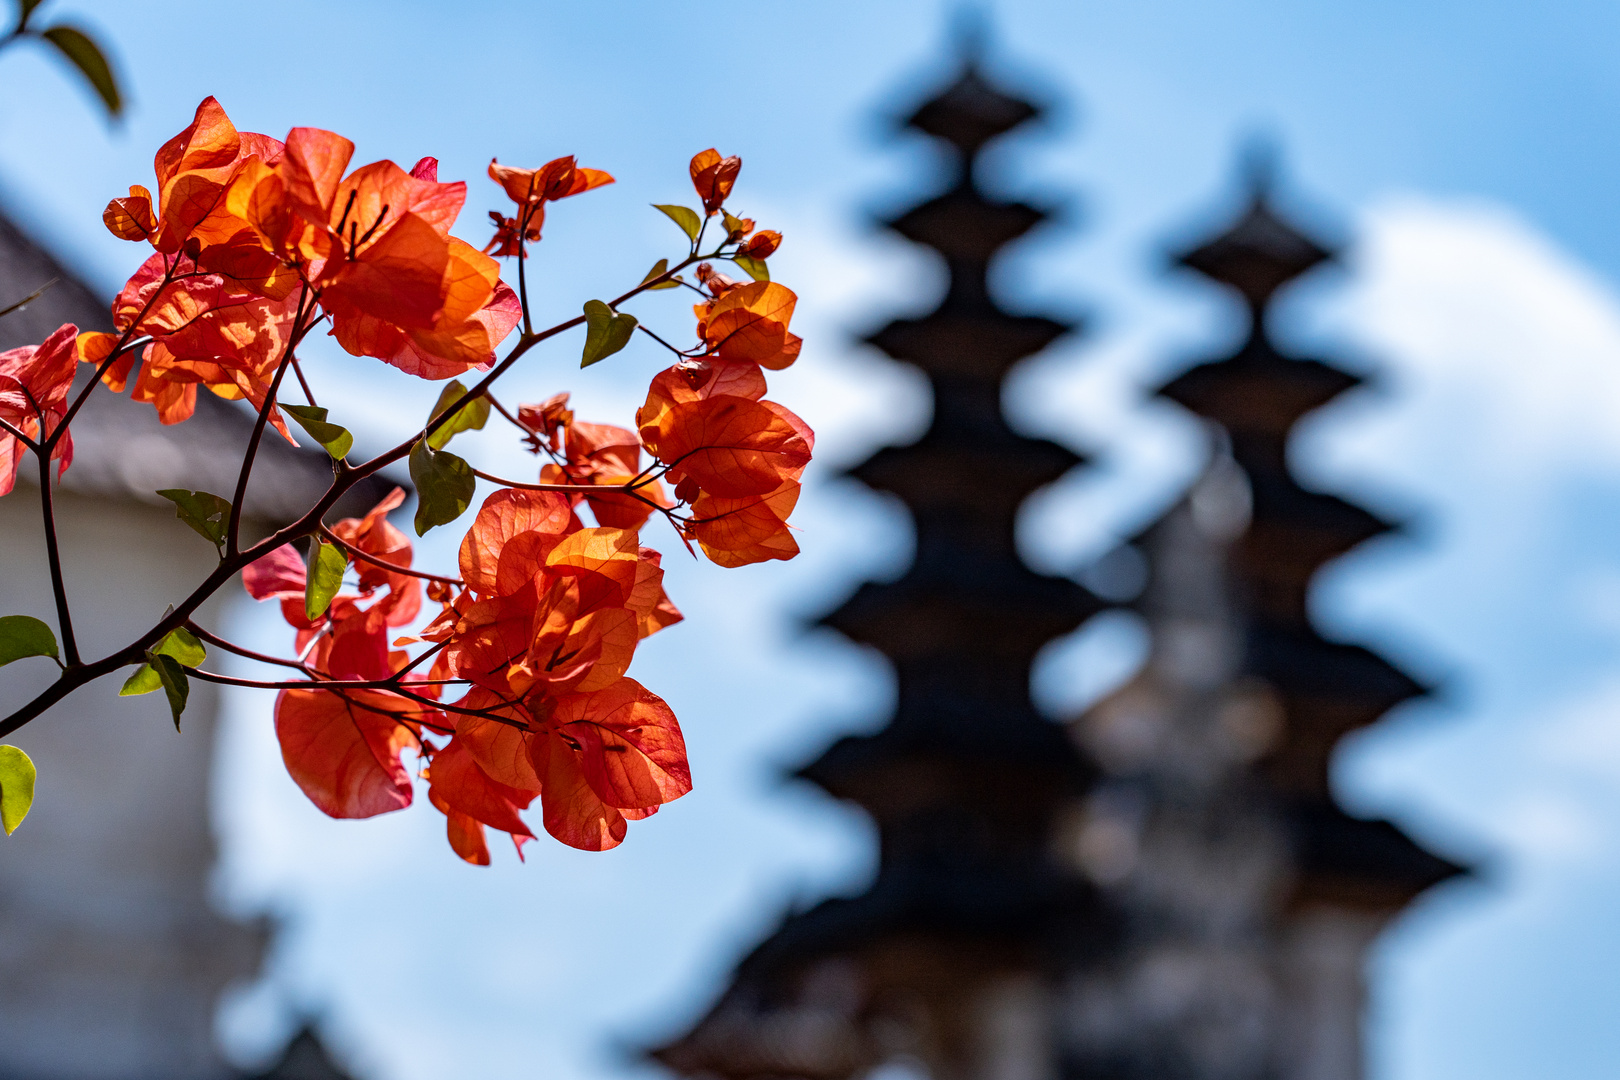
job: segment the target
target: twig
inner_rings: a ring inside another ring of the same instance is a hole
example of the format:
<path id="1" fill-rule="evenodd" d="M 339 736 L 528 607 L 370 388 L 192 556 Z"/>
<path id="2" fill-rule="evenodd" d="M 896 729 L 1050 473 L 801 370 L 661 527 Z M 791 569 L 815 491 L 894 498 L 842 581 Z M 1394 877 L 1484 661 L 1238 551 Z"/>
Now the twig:
<path id="1" fill-rule="evenodd" d="M 22 309 L 28 304 L 37 299 L 61 279 L 53 277 L 43 285 L 21 299 L 0 310 L 0 317 L 7 315 Z"/>
<path id="2" fill-rule="evenodd" d="M 361 549 L 355 545 L 339 537 L 329 528 L 323 524 L 318 527 L 317 531 L 328 540 L 344 549 L 356 558 L 392 572 L 427 580 L 436 581 L 465 588 L 465 582 L 458 578 L 433 574 L 390 563 Z"/>

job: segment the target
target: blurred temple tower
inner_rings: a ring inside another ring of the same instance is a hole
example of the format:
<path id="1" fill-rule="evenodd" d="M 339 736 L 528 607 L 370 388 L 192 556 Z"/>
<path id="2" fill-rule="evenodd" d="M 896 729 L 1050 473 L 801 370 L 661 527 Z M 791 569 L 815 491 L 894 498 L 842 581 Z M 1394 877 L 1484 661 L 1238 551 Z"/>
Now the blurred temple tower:
<path id="1" fill-rule="evenodd" d="M 268 937 L 267 927 L 229 922 L 210 907 L 208 886 L 216 849 L 209 814 L 210 779 L 219 697 L 217 686 L 193 679 L 182 733 L 177 736 L 162 694 L 117 698 L 125 673 L 118 673 L 82 690 L 7 740 L 29 752 L 40 771 L 35 806 L 15 835 L 0 837 L 0 1080 L 225 1080 L 239 1075 L 219 1056 L 214 1039 L 214 1011 L 227 985 L 256 977 Z M 215 550 L 179 522 L 157 488 L 232 491 L 252 421 L 234 406 L 201 392 L 194 418 L 165 428 L 152 409 L 97 389 L 73 425 L 76 454 L 54 499 L 76 636 L 90 657 L 121 646 L 151 625 L 215 565 Z M 63 323 L 110 331 L 109 307 L 9 222 L 0 216 L 0 306 L 54 282 L 39 300 L 0 320 L 0 350 L 38 342 Z M 28 455 L 13 493 L 0 499 L 0 614 L 28 614 L 56 623 L 41 527 L 37 464 Z M 268 438 L 258 460 L 247 502 L 253 534 L 298 516 L 324 491 L 331 475 L 328 459 Z M 343 1080 L 308 1032 L 300 1035 L 265 1080 Z M 55 667 L 37 658 L 0 668 L 0 716 L 46 686 Z M 198 614 L 204 625 L 215 625 L 230 597 L 216 596 Z M 374 485 L 344 505 L 368 507 L 388 489 Z"/>
<path id="2" fill-rule="evenodd" d="M 1193 367 L 1159 391 L 1205 421 L 1211 460 L 1186 497 L 1097 568 L 1099 584 L 1134 563 L 1147 582 L 1133 602 L 1152 634 L 1145 668 L 1065 729 L 1038 716 L 1028 696 L 1029 666 L 1039 648 L 1103 606 L 1072 581 L 1036 576 L 1017 559 L 1013 522 L 1022 499 L 1078 463 L 1066 449 L 1014 435 L 1001 416 L 1000 383 L 1010 366 L 1044 348 L 1067 328 L 1048 319 L 1009 316 L 990 298 L 985 275 L 994 254 L 1043 219 L 1039 210 L 990 198 L 974 180 L 986 143 L 1037 115 L 1034 107 L 991 85 L 973 59 L 906 123 L 947 145 L 954 167 L 949 189 L 887 224 L 940 254 L 949 270 L 949 291 L 932 315 L 891 323 L 870 340 L 894 358 L 921 367 L 934 387 L 934 423 L 915 445 L 883 450 L 851 472 L 866 485 L 899 495 L 916 519 L 917 558 L 898 582 L 866 586 L 823 622 L 891 658 L 899 685 L 897 714 L 877 735 L 842 739 L 799 774 L 868 811 L 880 827 L 880 867 L 867 891 L 792 915 L 742 962 L 718 1003 L 687 1033 L 652 1054 L 677 1074 L 731 1080 L 851 1080 L 890 1064 L 940 1080 L 1358 1080 L 1362 1075 L 1363 966 L 1374 937 L 1419 894 L 1463 869 L 1419 847 L 1390 823 L 1349 817 L 1332 795 L 1328 765 L 1337 740 L 1425 689 L 1367 648 L 1325 640 L 1308 619 L 1308 588 L 1319 567 L 1393 526 L 1341 499 L 1305 490 L 1289 472 L 1286 449 L 1295 424 L 1360 381 L 1326 362 L 1284 356 L 1269 338 L 1266 317 L 1275 292 L 1333 255 L 1278 216 L 1261 175 L 1239 220 L 1177 261 L 1241 295 L 1252 317 L 1248 335 L 1234 355 Z"/>
<path id="3" fill-rule="evenodd" d="M 1109 938 L 1100 899 L 1078 871 L 1056 857 L 1058 827 L 1093 777 L 1065 730 L 1038 714 L 1029 695 L 1030 664 L 1044 644 L 1076 627 L 1102 607 L 1082 586 L 1027 570 L 1015 550 L 1015 518 L 1024 498 L 1079 463 L 1068 449 L 1013 433 L 1002 414 L 1001 383 L 1008 370 L 1071 329 L 1050 318 L 1008 315 L 992 298 L 986 277 L 995 254 L 1046 218 L 1042 210 L 990 197 L 975 178 L 988 142 L 1037 116 L 1035 107 L 994 87 L 970 58 L 951 84 L 918 108 L 904 123 L 942 143 L 950 168 L 944 191 L 886 223 L 901 235 L 940 254 L 950 275 L 947 293 L 931 315 L 892 322 L 869 339 L 878 349 L 925 372 L 934 391 L 933 421 L 925 436 L 911 446 L 883 449 L 850 474 L 903 500 L 916 522 L 916 560 L 899 581 L 865 586 L 823 622 L 891 659 L 898 682 L 898 709 L 887 727 L 872 736 L 842 738 L 799 775 L 864 808 L 878 823 L 882 853 L 876 879 L 859 897 L 828 900 L 789 919 L 742 962 L 731 987 L 692 1031 L 653 1054 L 666 1066 L 690 1076 L 844 1079 L 897 1060 L 942 1080 L 1040 1080 L 1055 1075 L 1054 989 L 1062 971 Z"/>
<path id="4" fill-rule="evenodd" d="M 1327 362 L 1286 356 L 1270 339 L 1266 319 L 1275 292 L 1334 255 L 1276 214 L 1266 170 L 1256 170 L 1247 207 L 1230 227 L 1176 260 L 1241 296 L 1251 317 L 1247 337 L 1233 355 L 1192 367 L 1158 392 L 1207 421 L 1211 461 L 1188 495 L 1110 560 L 1145 560 L 1148 583 L 1135 605 L 1151 631 L 1150 660 L 1134 679 L 1081 717 L 1076 732 L 1105 775 L 1089 798 L 1075 854 L 1125 917 L 1124 937 L 1109 963 L 1071 976 L 1065 1022 L 1065 1054 L 1072 1076 L 1168 1080 L 1354 1080 L 1362 1075 L 1363 967 L 1375 935 L 1420 893 L 1463 869 L 1424 850 L 1388 822 L 1352 818 L 1337 804 L 1330 786 L 1330 757 L 1338 740 L 1426 689 L 1364 647 L 1324 640 L 1307 613 L 1309 585 L 1320 566 L 1394 527 L 1358 506 L 1299 486 L 1287 466 L 1288 439 L 1300 419 L 1362 381 Z"/>

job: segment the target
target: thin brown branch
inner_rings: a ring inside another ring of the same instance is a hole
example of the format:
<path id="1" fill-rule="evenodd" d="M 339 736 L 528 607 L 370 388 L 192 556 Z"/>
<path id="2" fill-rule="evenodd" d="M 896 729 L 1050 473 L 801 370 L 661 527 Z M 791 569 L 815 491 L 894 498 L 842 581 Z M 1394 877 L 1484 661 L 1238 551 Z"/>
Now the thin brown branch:
<path id="1" fill-rule="evenodd" d="M 234 654 L 263 663 L 288 667 L 313 676 L 314 672 L 301 661 L 271 656 L 237 645 L 209 631 L 192 621 L 187 619 L 184 626 L 200 639 Z"/>
<path id="2" fill-rule="evenodd" d="M 279 388 L 292 361 L 296 348 L 307 329 L 303 324 L 309 312 L 306 308 L 306 303 L 312 308 L 310 289 L 307 282 L 303 287 L 297 307 L 292 331 L 284 348 L 284 352 L 258 414 L 240 470 L 232 502 L 227 531 L 227 555 L 234 556 L 239 553 L 240 527 L 248 483 L 270 414 L 274 411 Z"/>
<path id="3" fill-rule="evenodd" d="M 73 668 L 81 666 L 82 660 L 78 649 L 66 592 L 55 521 L 51 477 L 51 453 L 36 451 L 35 455 L 39 464 L 41 501 L 48 563 L 66 667 Z"/>
<path id="4" fill-rule="evenodd" d="M 426 580 L 436 581 L 465 588 L 465 582 L 457 578 L 438 575 L 401 566 L 389 562 L 369 553 L 336 535 L 330 528 L 323 524 L 318 526 L 317 531 L 328 540 L 342 548 L 358 559 L 392 572 Z"/>
<path id="5" fill-rule="evenodd" d="M 39 449 L 38 444 L 24 432 L 0 417 L 0 429 L 14 437 L 28 449 L 37 453 Z"/>
<path id="6" fill-rule="evenodd" d="M 54 277 L 31 293 L 0 310 L 0 317 L 7 315 L 20 310 L 33 301 L 39 298 L 61 279 Z"/>
<path id="7" fill-rule="evenodd" d="M 146 650 L 189 619 L 201 605 L 245 566 L 282 545 L 310 534 L 342 496 L 356 484 L 408 455 L 415 442 L 443 426 L 469 402 L 485 392 L 537 344 L 584 324 L 583 314 L 533 334 L 525 334 L 502 361 L 426 427 L 426 431 L 357 466 L 341 468 L 325 494 L 302 517 L 246 549 L 230 552 L 175 609 L 131 643 L 99 660 L 69 669 L 55 682 L 0 722 L 0 739 L 10 735 L 83 686 L 122 667 L 139 663 Z M 614 308 L 654 285 L 673 278 L 677 272 L 707 256 L 692 255 L 665 273 L 638 285 L 610 303 Z M 517 723 L 508 718 L 488 717 L 506 723 Z M 435 706 L 457 711 L 453 706 Z"/>

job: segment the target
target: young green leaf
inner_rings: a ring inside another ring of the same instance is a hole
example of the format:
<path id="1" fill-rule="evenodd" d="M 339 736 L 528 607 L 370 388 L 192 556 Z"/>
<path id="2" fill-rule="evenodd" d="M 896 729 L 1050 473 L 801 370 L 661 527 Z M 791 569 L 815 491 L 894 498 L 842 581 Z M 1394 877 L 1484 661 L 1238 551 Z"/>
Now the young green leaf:
<path id="1" fill-rule="evenodd" d="M 202 643 L 188 630 L 182 627 L 174 630 L 149 652 L 148 656 L 160 654 L 171 657 L 184 667 L 197 667 L 206 659 L 206 650 Z M 119 696 L 134 696 L 152 692 L 160 688 L 162 682 L 156 669 L 150 662 L 141 665 L 125 682 L 119 692 Z"/>
<path id="2" fill-rule="evenodd" d="M 121 94 L 109 65 L 100 48 L 80 30 L 66 25 L 57 25 L 44 30 L 40 36 L 50 42 L 71 63 L 80 71 L 101 99 L 109 114 L 115 117 L 121 114 L 122 106 Z"/>
<path id="3" fill-rule="evenodd" d="M 347 429 L 327 422 L 327 409 L 315 406 L 297 406 L 279 403 L 280 408 L 289 415 L 336 460 L 345 459 L 353 444 L 353 436 Z"/>
<path id="4" fill-rule="evenodd" d="M 668 269 L 668 259 L 660 259 L 642 280 L 641 284 L 645 285 L 646 283 L 655 279 L 666 273 Z M 649 291 L 666 289 L 679 287 L 681 279 L 678 275 L 673 278 L 648 287 Z"/>
<path id="5" fill-rule="evenodd" d="M 695 242 L 701 230 L 702 220 L 696 212 L 688 208 L 677 205 L 652 204 L 658 209 L 674 221 L 688 235 L 689 239 Z"/>
<path id="6" fill-rule="evenodd" d="M 225 541 L 232 503 L 219 496 L 206 492 L 181 489 L 163 489 L 155 493 L 175 504 L 177 517 L 217 547 L 222 547 Z"/>
<path id="7" fill-rule="evenodd" d="M 180 720 L 186 705 L 189 692 L 189 682 L 184 670 L 176 659 L 169 655 L 153 653 L 150 658 L 151 666 L 155 669 L 167 697 L 177 734 L 181 729 Z"/>
<path id="8" fill-rule="evenodd" d="M 47 624 L 33 617 L 16 615 L 0 618 L 0 667 L 25 657 L 44 656 L 59 659 L 58 646 L 52 630 Z"/>
<path id="9" fill-rule="evenodd" d="M 0 826 L 10 836 L 27 816 L 33 800 L 37 773 L 34 765 L 26 753 L 14 746 L 0 745 Z"/>
<path id="10" fill-rule="evenodd" d="M 581 367 L 587 367 L 623 349 L 638 324 L 634 316 L 616 312 L 605 303 L 597 299 L 585 302 L 584 311 L 587 322 L 587 336 L 582 356 Z"/>
<path id="11" fill-rule="evenodd" d="M 185 667 L 197 668 L 206 658 L 206 649 L 196 636 L 184 627 L 178 627 L 166 636 L 153 651 L 159 654 L 172 657 Z"/>
<path id="12" fill-rule="evenodd" d="M 150 663 L 142 663 L 124 683 L 118 692 L 118 696 L 123 697 L 143 695 L 154 691 L 160 688 L 161 683 L 156 671 Z"/>
<path id="13" fill-rule="evenodd" d="M 476 480 L 471 468 L 464 460 L 446 451 L 435 451 L 419 439 L 410 451 L 408 471 L 417 490 L 418 505 L 415 517 L 415 529 L 420 537 L 432 528 L 455 520 L 467 509 L 475 492 Z"/>
<path id="14" fill-rule="evenodd" d="M 490 400 L 485 396 L 481 395 L 466 404 L 453 416 L 428 437 L 428 445 L 435 450 L 443 449 L 455 434 L 468 430 L 480 430 L 485 426 L 491 411 Z M 452 380 L 443 390 L 430 415 L 430 423 L 466 394 L 466 388 L 457 380 Z"/>
<path id="15" fill-rule="evenodd" d="M 770 277 L 766 261 L 739 254 L 731 257 L 733 262 L 747 273 L 756 281 L 769 281 Z"/>
<path id="16" fill-rule="evenodd" d="M 305 613 L 307 619 L 313 621 L 326 613 L 334 597 L 342 585 L 342 578 L 348 562 L 346 555 L 338 546 L 317 539 L 312 541 L 306 579 Z"/>

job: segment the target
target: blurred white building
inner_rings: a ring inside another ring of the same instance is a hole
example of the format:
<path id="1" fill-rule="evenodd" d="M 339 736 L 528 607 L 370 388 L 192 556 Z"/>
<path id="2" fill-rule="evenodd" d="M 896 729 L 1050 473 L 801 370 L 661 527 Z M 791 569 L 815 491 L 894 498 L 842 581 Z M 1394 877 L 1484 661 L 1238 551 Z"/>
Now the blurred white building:
<path id="1" fill-rule="evenodd" d="M 219 1054 L 214 1037 L 214 1010 L 227 985 L 256 977 L 270 934 L 266 924 L 245 925 L 222 918 L 209 903 L 209 877 L 216 853 L 208 809 L 219 687 L 193 679 L 182 733 L 176 734 L 162 693 L 120 699 L 121 672 L 88 687 L 7 740 L 30 754 L 40 771 L 35 806 L 15 835 L 0 838 L 0 1080 L 218 1080 L 239 1075 Z M 101 389 L 73 425 L 76 455 L 54 500 L 68 593 L 80 650 L 92 658 L 126 644 L 189 592 L 215 562 L 213 546 L 182 524 L 156 489 L 177 487 L 229 494 L 252 426 L 248 414 L 204 391 L 191 421 L 164 428 L 151 407 L 123 400 Z M 35 343 L 66 321 L 85 329 L 110 329 L 109 307 L 9 222 L 0 217 L 0 307 L 55 281 L 40 300 L 0 320 L 0 349 Z M 35 460 L 26 457 L 16 490 L 0 500 L 0 615 L 25 614 L 56 623 L 44 547 Z M 307 510 L 331 478 L 328 460 L 271 438 L 260 454 L 247 501 L 255 531 Z M 266 1077 L 300 1080 L 343 1077 L 307 1031 Z M 0 669 L 0 715 L 48 684 L 56 668 L 46 659 L 30 659 Z M 203 624 L 215 623 L 226 598 L 216 597 L 199 613 Z"/>

